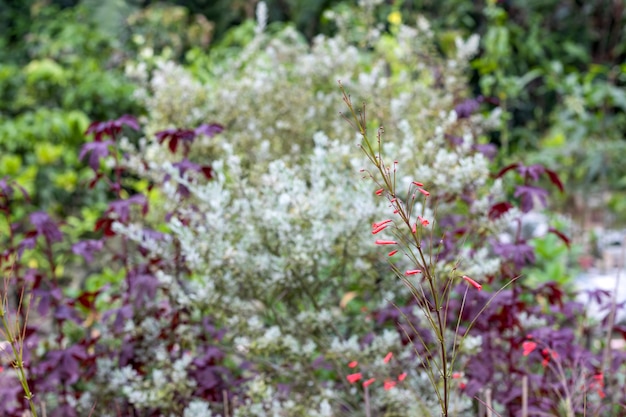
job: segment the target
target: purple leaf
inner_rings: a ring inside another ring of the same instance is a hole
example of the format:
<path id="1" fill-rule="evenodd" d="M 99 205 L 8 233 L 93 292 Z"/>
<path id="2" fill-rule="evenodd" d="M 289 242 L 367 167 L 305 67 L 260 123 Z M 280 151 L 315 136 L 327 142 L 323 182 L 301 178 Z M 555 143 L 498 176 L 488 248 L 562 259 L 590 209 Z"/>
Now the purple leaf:
<path id="1" fill-rule="evenodd" d="M 103 136 L 109 136 L 113 138 L 119 133 L 121 132 L 123 126 L 125 125 L 135 130 L 139 130 L 140 128 L 137 120 L 132 116 L 128 115 L 124 115 L 117 119 L 103 122 L 95 122 L 91 123 L 84 135 L 95 134 L 95 142 L 100 142 Z"/>
<path id="2" fill-rule="evenodd" d="M 518 171 L 524 179 L 530 178 L 534 180 L 534 181 L 538 181 L 541 175 L 545 172 L 545 168 L 539 164 L 535 164 L 527 167 L 519 163 Z"/>
<path id="3" fill-rule="evenodd" d="M 514 163 L 507 166 L 502 169 L 496 174 L 495 178 L 500 178 L 509 171 L 516 168 L 521 165 L 518 163 Z"/>
<path id="4" fill-rule="evenodd" d="M 488 216 L 491 220 L 494 220 L 499 218 L 513 207 L 511 203 L 504 201 L 506 202 L 500 202 L 495 204 L 491 207 L 489 211 Z"/>
<path id="5" fill-rule="evenodd" d="M 125 200 L 118 200 L 110 203 L 107 212 L 108 214 L 115 213 L 117 217 L 116 219 L 123 223 L 127 223 L 130 219 L 130 209 L 131 205 L 142 205 L 142 213 L 146 214 L 148 209 L 147 200 L 145 196 L 141 194 L 136 194 Z"/>
<path id="6" fill-rule="evenodd" d="M 500 242 L 493 244 L 494 253 L 509 261 L 512 261 L 518 269 L 534 263 L 535 259 L 534 249 L 523 241 L 515 244 L 501 243 Z"/>
<path id="7" fill-rule="evenodd" d="M 112 141 L 107 141 L 101 142 L 97 141 L 95 142 L 91 142 L 84 144 L 79 155 L 79 159 L 83 159 L 89 152 L 89 165 L 94 172 L 98 171 L 101 159 L 107 157 L 110 153 L 109 146 L 114 144 Z"/>
<path id="8" fill-rule="evenodd" d="M 564 234 L 556 229 L 552 227 L 551 226 L 548 230 L 549 233 L 553 233 L 554 234 L 562 240 L 567 246 L 569 249 L 571 243 L 569 238 Z"/>
<path id="9" fill-rule="evenodd" d="M 202 134 L 211 138 L 220 133 L 225 129 L 222 125 L 215 123 L 211 123 L 213 124 L 203 124 L 199 126 L 195 129 L 195 134 L 198 135 Z"/>
<path id="10" fill-rule="evenodd" d="M 185 153 L 188 153 L 190 145 L 196 137 L 196 133 L 194 130 L 184 129 L 174 129 L 172 128 L 157 132 L 155 135 L 159 143 L 162 144 L 167 140 L 169 140 L 168 147 L 172 153 L 175 153 L 177 150 L 179 142 L 183 143 Z"/>
<path id="11" fill-rule="evenodd" d="M 538 187 L 534 186 L 522 185 L 518 185 L 513 196 L 521 198 L 521 208 L 524 213 L 529 212 L 534 206 L 536 201 L 539 201 L 543 206 L 547 205 L 547 199 L 548 193 L 545 189 Z"/>
<path id="12" fill-rule="evenodd" d="M 545 169 L 546 174 L 548 175 L 551 182 L 562 192 L 564 192 L 564 187 L 557 173 L 556 172 L 551 170 Z"/>
<path id="13" fill-rule="evenodd" d="M 77 243 L 72 246 L 72 252 L 77 255 L 81 256 L 88 262 L 92 262 L 94 253 L 102 250 L 104 243 L 102 240 L 84 240 Z"/>
<path id="14" fill-rule="evenodd" d="M 467 99 L 463 101 L 455 106 L 455 111 L 459 119 L 468 118 L 479 109 L 482 98 L 478 97 L 480 98 L 474 99 Z"/>
<path id="15" fill-rule="evenodd" d="M 497 149 L 496 145 L 492 144 L 475 144 L 474 146 L 473 144 L 473 149 L 481 153 L 488 159 L 492 162 L 497 154 Z"/>
<path id="16" fill-rule="evenodd" d="M 134 303 L 137 308 L 141 308 L 145 303 L 156 298 L 157 289 L 159 288 L 160 284 L 159 280 L 154 276 L 148 273 L 134 271 L 128 274 L 129 290 L 131 296 L 134 300 Z"/>
<path id="17" fill-rule="evenodd" d="M 179 174 L 181 177 L 189 170 L 200 172 L 200 168 L 201 169 L 199 165 L 191 162 L 186 158 L 185 158 L 180 162 L 179 162 L 172 164 L 175 168 L 178 168 Z"/>
<path id="18" fill-rule="evenodd" d="M 18 257 L 21 258 L 25 249 L 34 249 L 36 245 L 37 237 L 37 236 L 34 232 L 30 235 L 27 235 L 18 245 Z"/>
<path id="19" fill-rule="evenodd" d="M 58 242 L 63 240 L 63 235 L 58 228 L 56 223 L 52 220 L 48 214 L 44 212 L 35 212 L 30 215 L 30 221 L 35 228 L 38 236 L 44 236 L 46 240 L 52 243 L 54 242 Z"/>

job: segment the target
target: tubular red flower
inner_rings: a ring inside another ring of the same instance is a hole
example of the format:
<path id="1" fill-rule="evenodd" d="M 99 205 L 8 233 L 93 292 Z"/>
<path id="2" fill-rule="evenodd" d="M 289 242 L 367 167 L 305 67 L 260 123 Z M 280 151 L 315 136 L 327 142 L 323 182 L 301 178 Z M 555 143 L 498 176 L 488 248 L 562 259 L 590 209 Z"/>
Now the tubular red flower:
<path id="1" fill-rule="evenodd" d="M 377 228 L 381 226 L 389 223 L 393 221 L 391 219 L 387 219 L 377 223 L 373 223 L 372 226 L 373 229 Z"/>
<path id="2" fill-rule="evenodd" d="M 411 231 L 414 235 L 416 232 L 417 228 L 417 224 L 414 224 L 411 229 Z"/>
<path id="3" fill-rule="evenodd" d="M 351 361 L 348 365 L 348 367 L 353 368 L 354 368 L 358 365 L 358 361 Z"/>
<path id="4" fill-rule="evenodd" d="M 405 275 L 408 276 L 417 274 L 421 273 L 421 270 L 414 269 L 416 270 L 409 270 L 405 271 Z"/>
<path id="5" fill-rule="evenodd" d="M 452 378 L 455 379 L 460 379 L 462 376 L 463 375 L 459 372 L 455 372 L 452 374 Z"/>
<path id="6" fill-rule="evenodd" d="M 384 190 L 384 188 L 383 190 L 382 188 L 377 190 L 376 189 L 375 194 L 379 196 L 383 194 Z"/>
<path id="7" fill-rule="evenodd" d="M 395 381 L 389 380 L 385 380 L 384 384 L 384 388 L 385 390 L 389 390 L 396 386 L 397 383 Z"/>
<path id="8" fill-rule="evenodd" d="M 423 183 L 415 181 L 413 181 L 412 184 L 416 185 L 418 187 L 423 187 Z"/>
<path id="9" fill-rule="evenodd" d="M 355 374 L 351 374 L 347 375 L 347 379 L 350 383 L 354 383 L 361 379 L 362 378 L 362 374 L 360 373 L 353 373 Z"/>
<path id="10" fill-rule="evenodd" d="M 388 253 L 389 258 L 390 257 L 395 255 L 398 251 L 399 250 L 394 250 Z"/>
<path id="11" fill-rule="evenodd" d="M 407 376 L 407 373 L 401 373 L 398 377 L 398 381 L 402 382 Z"/>
<path id="12" fill-rule="evenodd" d="M 430 193 L 427 191 L 421 188 L 418 188 L 418 191 L 427 197 L 430 196 Z"/>
<path id="13" fill-rule="evenodd" d="M 375 228 L 374 229 L 373 227 L 372 234 L 376 234 L 380 232 L 386 228 L 387 226 L 387 224 L 383 224 L 381 225 L 380 225 Z"/>
<path id="14" fill-rule="evenodd" d="M 371 378 L 363 382 L 363 384 L 362 384 L 364 388 L 369 386 L 370 385 L 377 380 L 375 379 L 377 378 Z"/>
<path id="15" fill-rule="evenodd" d="M 423 218 L 422 216 L 418 215 L 417 217 L 420 222 L 421 222 L 423 226 L 425 226 L 429 225 L 429 221 L 428 220 Z"/>
<path id="16" fill-rule="evenodd" d="M 398 243 L 396 241 L 388 240 L 381 240 L 379 239 L 375 241 L 375 244 L 380 245 L 394 245 Z"/>
<path id="17" fill-rule="evenodd" d="M 383 360 L 384 363 L 389 363 L 393 356 L 393 353 L 391 352 L 389 352 L 385 357 Z"/>
<path id="18" fill-rule="evenodd" d="M 479 291 L 482 290 L 482 285 L 477 282 L 471 278 L 467 276 L 464 275 L 462 278 L 470 284 Z"/>
<path id="19" fill-rule="evenodd" d="M 526 341 L 522 343 L 523 351 L 523 356 L 527 356 L 535 349 L 537 345 L 535 342 L 530 341 Z"/>

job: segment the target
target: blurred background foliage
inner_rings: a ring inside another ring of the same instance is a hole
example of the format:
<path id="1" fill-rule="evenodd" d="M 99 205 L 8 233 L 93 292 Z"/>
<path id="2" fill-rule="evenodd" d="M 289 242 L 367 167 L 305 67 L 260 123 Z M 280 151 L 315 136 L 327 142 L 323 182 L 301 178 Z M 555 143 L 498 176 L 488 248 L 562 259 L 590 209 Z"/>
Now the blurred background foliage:
<path id="1" fill-rule="evenodd" d="M 504 112 L 502 129 L 490 139 L 501 147 L 500 162 L 523 159 L 528 163 L 541 162 L 562 173 L 569 191 L 562 208 L 580 207 L 574 203 L 591 190 L 608 194 L 614 220 L 626 221 L 623 202 L 626 198 L 626 165 L 621 160 L 626 151 L 626 34 L 626 2 L 619 0 L 375 0 L 343 1 L 321 0 L 267 0 L 269 22 L 293 24 L 309 41 L 317 34 L 340 30 L 324 16 L 357 5 L 373 8 L 390 31 L 394 19 L 413 23 L 419 14 L 430 20 L 442 54 L 452 52 L 456 35 L 481 34 L 481 52 L 473 61 L 472 85 L 475 93 L 500 104 Z M 142 114 L 133 97 L 133 84 L 123 75 L 127 63 L 156 56 L 193 65 L 213 65 L 202 58 L 210 48 L 233 54 L 253 36 L 253 25 L 241 25 L 254 17 L 257 0 L 181 0 L 164 2 L 133 0 L 0 0 L 0 89 L 3 99 L 0 103 L 0 176 L 11 175 L 37 196 L 40 206 L 56 208 L 61 214 L 78 201 L 73 193 L 87 173 L 71 154 L 83 140 L 82 134 L 90 121 L 115 118 L 125 113 Z"/>

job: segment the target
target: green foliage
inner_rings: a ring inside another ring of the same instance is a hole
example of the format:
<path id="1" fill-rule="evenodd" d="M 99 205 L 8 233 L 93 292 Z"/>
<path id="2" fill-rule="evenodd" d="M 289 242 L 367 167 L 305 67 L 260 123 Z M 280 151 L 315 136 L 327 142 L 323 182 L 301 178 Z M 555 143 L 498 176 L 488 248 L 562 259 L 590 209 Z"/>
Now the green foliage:
<path id="1" fill-rule="evenodd" d="M 12 59 L 0 64 L 0 89 L 4 93 L 0 108 L 0 147 L 4 152 L 0 165 L 0 176 L 8 175 L 16 179 L 33 196 L 33 201 L 43 209 L 51 208 L 63 216 L 85 202 L 75 191 L 79 182 L 87 179 L 84 164 L 78 160 L 77 154 L 84 141 L 84 133 L 91 120 L 111 119 L 125 113 L 137 113 L 139 109 L 132 96 L 134 87 L 123 75 L 124 52 L 120 49 L 118 40 L 107 36 L 90 22 L 88 10 L 81 7 L 61 9 L 51 6 L 30 8 L 32 23 L 22 41 L 5 39 L 12 47 Z"/>
<path id="2" fill-rule="evenodd" d="M 547 235 L 533 239 L 530 243 L 534 250 L 536 262 L 533 266 L 524 270 L 524 277 L 525 283 L 531 287 L 536 287 L 549 282 L 556 282 L 560 285 L 566 288 L 571 288 L 574 279 L 578 272 L 578 268 L 571 260 L 575 258 L 581 252 L 581 248 L 576 247 L 570 248 L 566 245 L 554 234 L 547 234 Z"/>

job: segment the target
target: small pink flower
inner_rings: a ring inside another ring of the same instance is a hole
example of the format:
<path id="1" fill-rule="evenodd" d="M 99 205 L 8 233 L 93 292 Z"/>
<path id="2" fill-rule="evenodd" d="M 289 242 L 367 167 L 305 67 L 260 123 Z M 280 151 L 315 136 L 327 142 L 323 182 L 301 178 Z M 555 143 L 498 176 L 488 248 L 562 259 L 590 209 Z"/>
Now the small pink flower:
<path id="1" fill-rule="evenodd" d="M 375 379 L 377 378 L 371 378 L 363 382 L 363 384 L 362 384 L 364 388 L 369 386 L 370 385 L 377 380 Z"/>
<path id="2" fill-rule="evenodd" d="M 430 196 L 430 193 L 427 191 L 421 188 L 418 188 L 418 191 L 423 194 L 423 195 L 427 197 Z"/>
<path id="3" fill-rule="evenodd" d="M 423 217 L 418 215 L 417 217 L 420 222 L 421 222 L 423 226 L 425 226 L 429 225 L 429 221 L 428 220 L 423 218 Z"/>
<path id="4" fill-rule="evenodd" d="M 414 235 L 416 232 L 417 224 L 414 224 L 411 229 L 411 231 Z"/>
<path id="5" fill-rule="evenodd" d="M 416 270 L 409 270 L 405 271 L 405 275 L 407 276 L 414 275 L 421 273 L 421 270 L 414 269 Z"/>
<path id="6" fill-rule="evenodd" d="M 462 391 L 463 390 L 466 388 L 466 384 L 464 382 L 460 382 L 462 383 L 459 383 L 459 387 Z"/>
<path id="7" fill-rule="evenodd" d="M 395 203 L 397 200 L 397 198 L 394 198 L 390 200 L 391 203 Z"/>
<path id="8" fill-rule="evenodd" d="M 377 190 L 376 189 L 375 194 L 379 196 L 383 194 L 384 190 L 383 188 Z"/>
<path id="9" fill-rule="evenodd" d="M 460 379 L 462 377 L 462 373 L 458 372 L 454 372 L 452 375 L 452 378 L 455 379 Z"/>
<path id="10" fill-rule="evenodd" d="M 523 349 L 523 356 L 527 356 L 533 351 L 534 351 L 537 345 L 535 342 L 528 341 L 524 341 L 522 345 Z"/>
<path id="11" fill-rule="evenodd" d="M 407 373 L 401 373 L 398 377 L 398 381 L 402 382 L 407 377 Z"/>
<path id="12" fill-rule="evenodd" d="M 374 229 L 387 224 L 393 221 L 391 219 L 387 219 L 380 222 L 371 224 L 373 229 Z"/>
<path id="13" fill-rule="evenodd" d="M 377 245 L 394 245 L 398 243 L 396 241 L 388 240 L 381 240 L 379 239 L 375 241 L 376 246 Z"/>
<path id="14" fill-rule="evenodd" d="M 355 373 L 347 375 L 347 379 L 350 383 L 354 383 L 361 379 L 362 378 L 362 374 L 360 373 Z"/>
<path id="15" fill-rule="evenodd" d="M 353 368 L 354 368 L 358 365 L 358 361 L 351 361 L 348 365 L 348 367 Z"/>
<path id="16" fill-rule="evenodd" d="M 389 352 L 385 357 L 383 360 L 384 363 L 389 363 L 393 356 L 393 353 L 391 352 Z"/>
<path id="17" fill-rule="evenodd" d="M 471 278 L 467 276 L 464 275 L 462 278 L 470 284 L 479 291 L 482 290 L 482 285 L 477 282 Z"/>
<path id="18" fill-rule="evenodd" d="M 594 381 L 602 386 L 604 385 L 604 377 L 603 372 L 598 372 L 600 373 L 596 373 L 593 377 Z"/>
<path id="19" fill-rule="evenodd" d="M 413 181 L 412 184 L 416 185 L 418 187 L 423 187 L 423 183 L 415 181 Z"/>
<path id="20" fill-rule="evenodd" d="M 385 229 L 388 225 L 389 224 L 381 224 L 383 225 L 379 225 L 375 228 L 373 228 L 372 233 L 372 234 L 376 234 L 380 232 Z"/>
<path id="21" fill-rule="evenodd" d="M 389 258 L 390 257 L 394 256 L 398 251 L 399 250 L 394 250 L 388 253 Z"/>
<path id="22" fill-rule="evenodd" d="M 384 388 L 385 390 L 389 390 L 396 386 L 397 383 L 395 381 L 389 380 L 385 380 L 384 384 Z"/>

